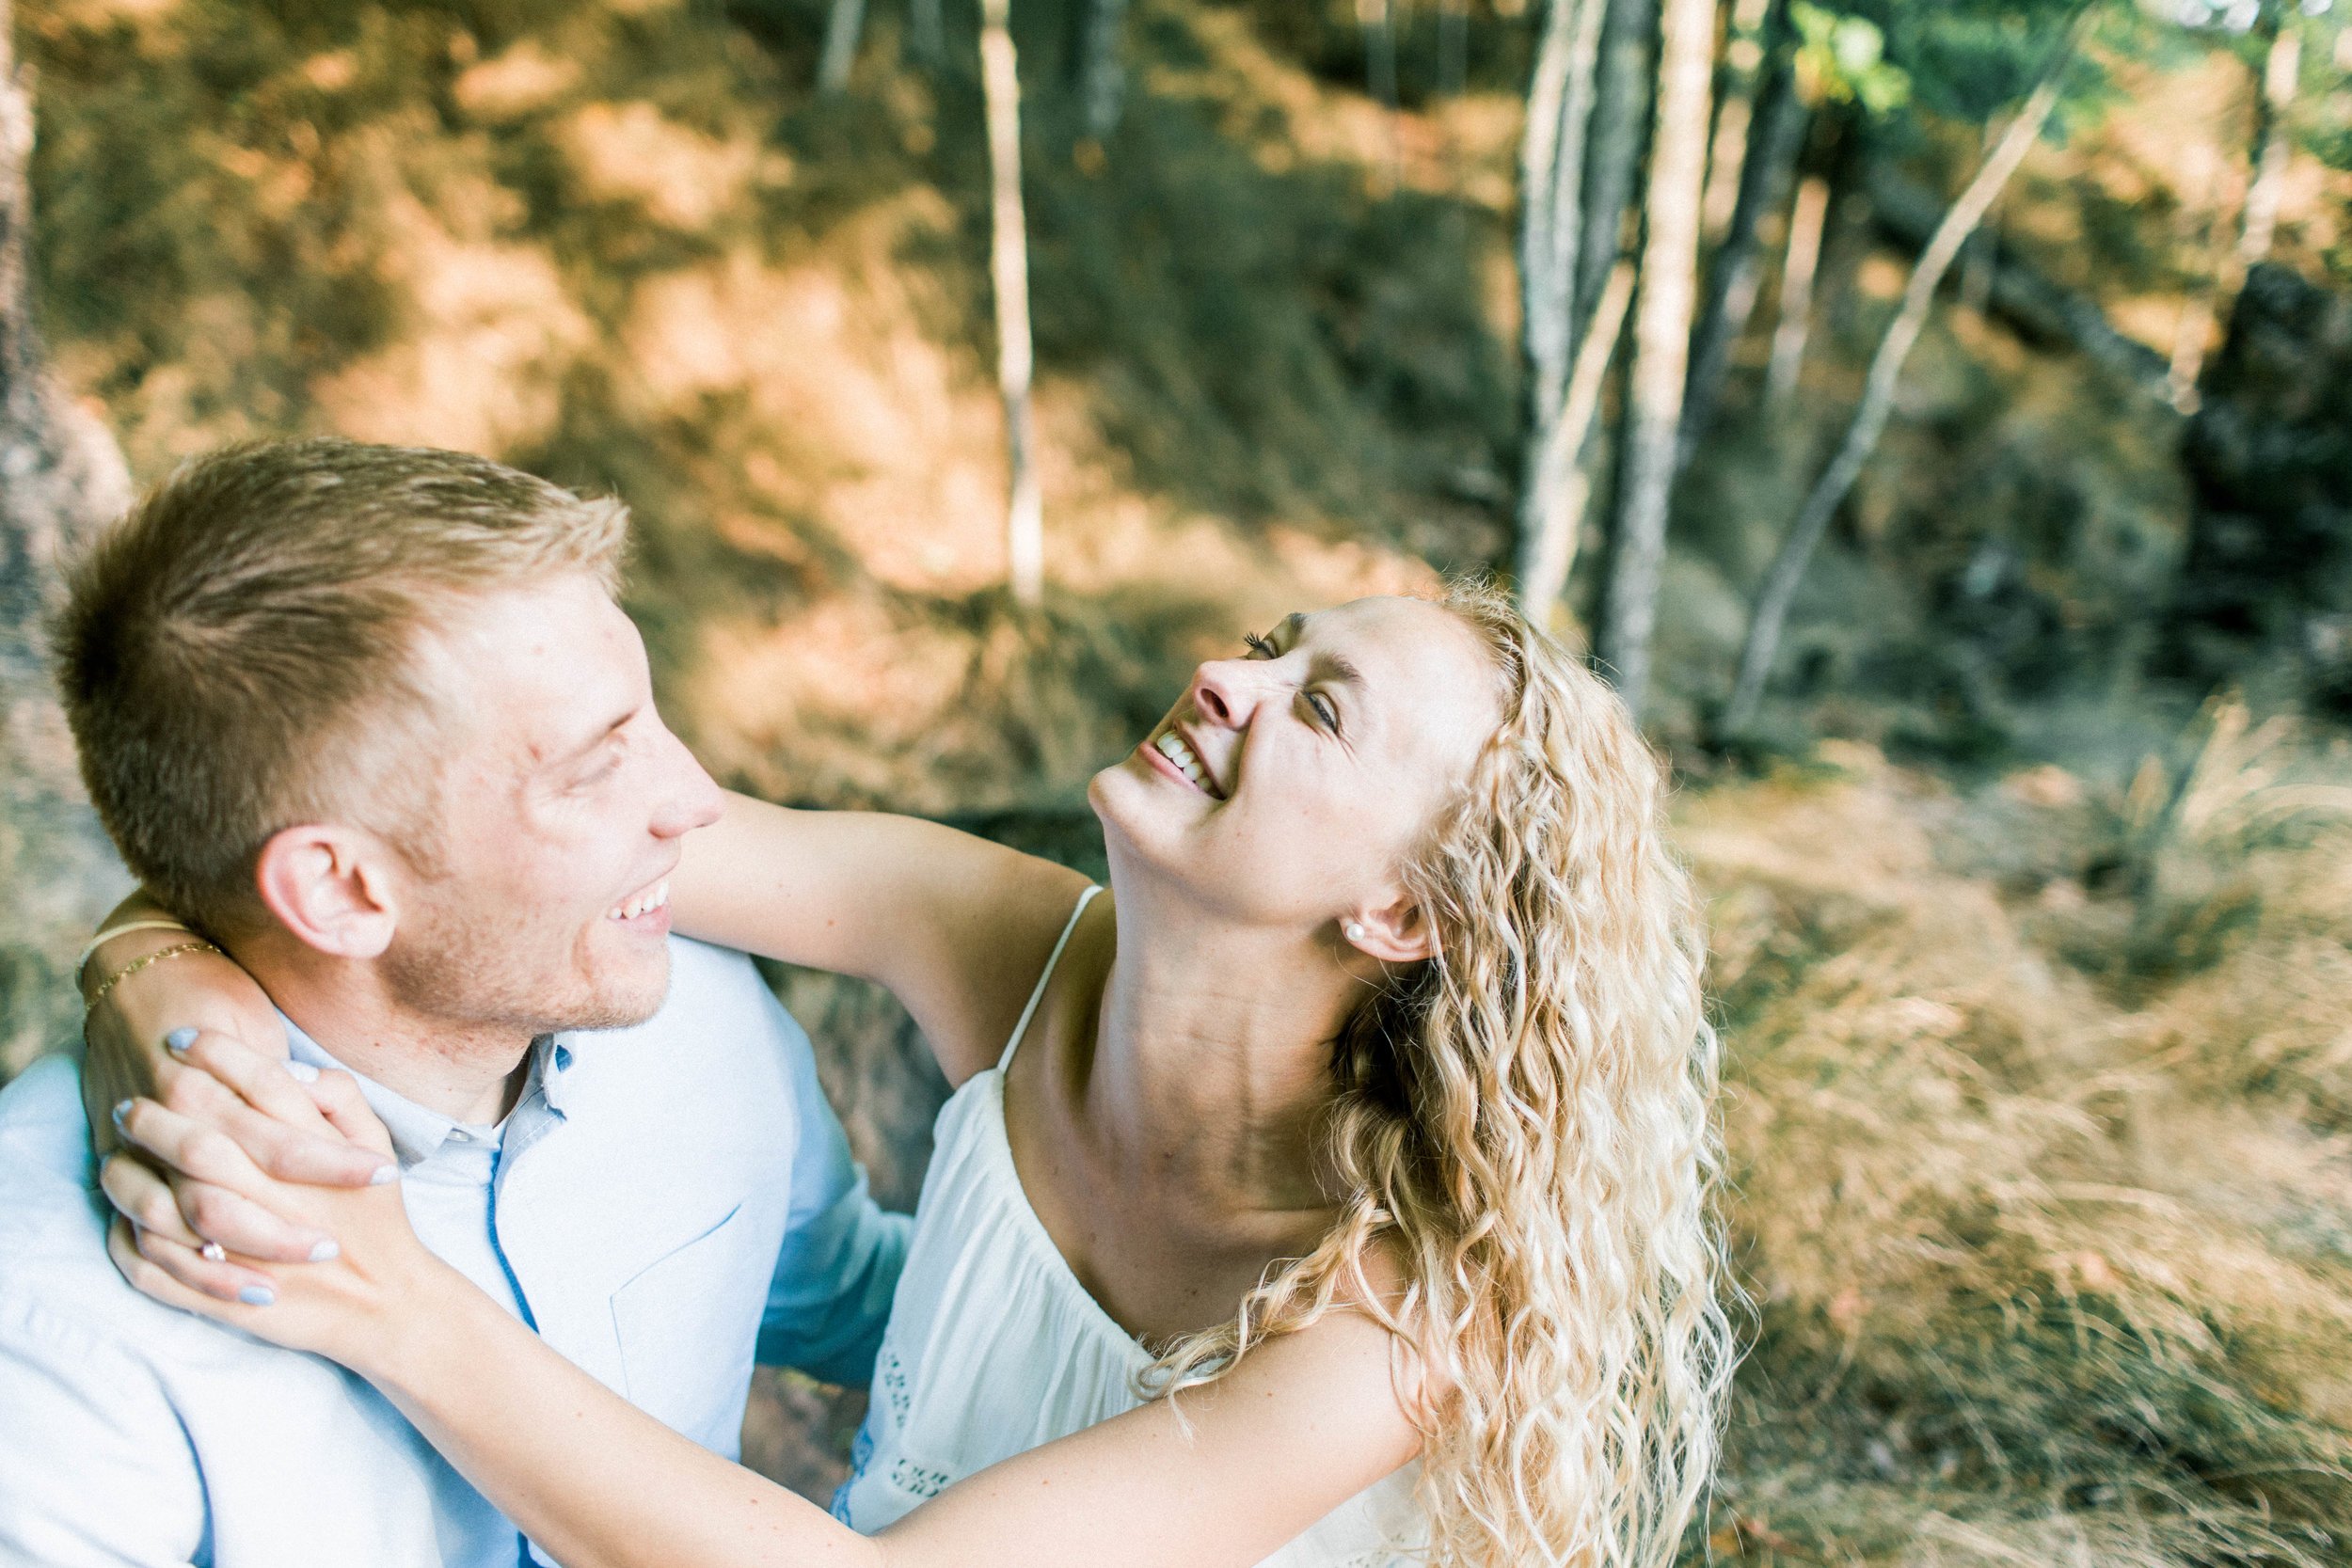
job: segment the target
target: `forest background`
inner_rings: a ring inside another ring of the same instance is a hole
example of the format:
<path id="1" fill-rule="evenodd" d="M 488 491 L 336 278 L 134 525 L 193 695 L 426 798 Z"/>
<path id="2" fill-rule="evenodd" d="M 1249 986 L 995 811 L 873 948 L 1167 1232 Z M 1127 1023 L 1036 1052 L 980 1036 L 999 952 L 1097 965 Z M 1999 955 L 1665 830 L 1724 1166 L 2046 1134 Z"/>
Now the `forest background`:
<path id="1" fill-rule="evenodd" d="M 314 431 L 471 449 L 630 503 L 638 522 L 630 591 L 667 717 L 723 782 L 780 800 L 935 816 L 1101 871 L 1083 782 L 1143 734 L 1200 660 L 1289 610 L 1491 569 L 1606 660 L 1681 776 L 1676 832 L 1708 891 L 1735 1186 L 1726 1212 L 1752 1311 L 1726 1473 L 1689 1554 L 1767 1563 L 2342 1564 L 2352 1539 L 2352 31 L 2326 1 L 1056 0 L 40 0 L 14 8 L 15 85 L 0 94 L 0 1078 L 74 1035 L 71 958 L 125 883 L 83 802 L 40 660 L 58 562 L 139 483 L 222 440 Z M 912 1207 L 943 1085 L 895 1003 L 835 977 L 775 971 L 884 1201 Z M 746 1460 L 818 1497 L 836 1480 L 864 1394 L 763 1370 L 746 1424 Z"/>

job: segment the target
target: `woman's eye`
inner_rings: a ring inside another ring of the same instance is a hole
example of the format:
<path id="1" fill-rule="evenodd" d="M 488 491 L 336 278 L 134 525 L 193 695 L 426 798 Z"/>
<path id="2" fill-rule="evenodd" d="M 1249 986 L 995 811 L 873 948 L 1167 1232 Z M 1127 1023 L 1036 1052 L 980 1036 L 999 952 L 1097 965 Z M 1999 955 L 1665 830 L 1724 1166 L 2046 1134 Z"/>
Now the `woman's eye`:
<path id="1" fill-rule="evenodd" d="M 1335 705 L 1324 694 L 1311 691 L 1306 698 L 1321 721 L 1327 726 L 1336 731 L 1339 718 Z"/>
<path id="2" fill-rule="evenodd" d="M 1278 657 L 1277 650 L 1268 639 L 1254 633 L 1244 634 L 1243 640 L 1249 652 L 1249 657 L 1269 659 Z"/>

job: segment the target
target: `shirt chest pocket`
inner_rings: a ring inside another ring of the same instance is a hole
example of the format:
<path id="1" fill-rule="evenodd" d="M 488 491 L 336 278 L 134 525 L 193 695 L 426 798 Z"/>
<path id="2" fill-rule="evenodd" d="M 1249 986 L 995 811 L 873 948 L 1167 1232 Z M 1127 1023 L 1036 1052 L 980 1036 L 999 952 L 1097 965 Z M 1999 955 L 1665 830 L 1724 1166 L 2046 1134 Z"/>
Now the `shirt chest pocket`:
<path id="1" fill-rule="evenodd" d="M 699 1444 L 731 1457 L 736 1452 L 758 1328 L 774 1258 L 755 1245 L 757 1227 L 739 1204 L 716 1224 L 641 1271 L 612 1295 L 612 1309 L 629 1401 Z"/>

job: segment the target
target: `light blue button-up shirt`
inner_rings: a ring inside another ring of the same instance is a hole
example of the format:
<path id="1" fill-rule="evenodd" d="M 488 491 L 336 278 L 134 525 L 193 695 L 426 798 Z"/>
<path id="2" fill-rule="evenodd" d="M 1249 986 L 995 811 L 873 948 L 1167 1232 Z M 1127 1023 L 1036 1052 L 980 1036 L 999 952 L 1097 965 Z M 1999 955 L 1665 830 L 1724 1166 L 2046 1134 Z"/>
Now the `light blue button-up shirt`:
<path id="1" fill-rule="evenodd" d="M 818 1083 L 807 1039 L 741 956 L 674 939 L 672 991 L 658 1016 L 637 1028 L 541 1039 L 515 1110 L 497 1127 L 463 1125 L 359 1081 L 395 1139 L 408 1213 L 422 1241 L 583 1369 L 700 1445 L 735 1458 L 754 1358 L 843 1382 L 867 1379 L 906 1245 L 906 1220 L 877 1210 Z M 121 1282 L 103 1250 L 105 1224 L 72 1064 L 51 1058 L 0 1091 L 0 1564 L 313 1568 L 323 1562 L 449 1568 L 512 1568 L 537 1552 L 369 1385 L 321 1358 L 279 1349 L 147 1300 Z M 294 1031 L 294 1053 L 325 1068 L 333 1058 Z"/>

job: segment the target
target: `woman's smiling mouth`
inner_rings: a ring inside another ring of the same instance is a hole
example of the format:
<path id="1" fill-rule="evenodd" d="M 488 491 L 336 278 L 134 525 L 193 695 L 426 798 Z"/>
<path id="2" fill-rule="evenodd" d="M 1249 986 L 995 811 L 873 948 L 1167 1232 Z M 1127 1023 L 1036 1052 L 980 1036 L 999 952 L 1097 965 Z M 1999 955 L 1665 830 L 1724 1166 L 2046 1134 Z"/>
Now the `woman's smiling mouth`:
<path id="1" fill-rule="evenodd" d="M 1215 779 L 1190 746 L 1172 730 L 1162 735 L 1151 743 L 1152 747 L 1176 771 L 1213 799 L 1225 799 Z"/>

